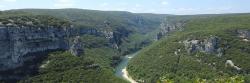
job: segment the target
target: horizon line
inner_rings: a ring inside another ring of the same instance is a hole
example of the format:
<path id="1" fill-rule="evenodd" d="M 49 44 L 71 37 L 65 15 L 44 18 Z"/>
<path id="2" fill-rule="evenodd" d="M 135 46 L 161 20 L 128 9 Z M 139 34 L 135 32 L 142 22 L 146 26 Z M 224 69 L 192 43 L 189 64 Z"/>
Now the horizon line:
<path id="1" fill-rule="evenodd" d="M 91 9 L 77 8 L 18 8 L 16 9 L 7 9 L 1 10 L 0 8 L 0 11 L 4 11 L 19 10 L 47 10 L 45 9 L 50 10 L 56 10 L 71 9 L 77 9 L 81 10 L 96 11 L 111 12 L 125 12 L 137 14 L 149 14 L 164 15 L 176 15 L 180 16 L 191 15 L 216 15 L 231 14 L 250 14 L 250 12 L 232 12 L 228 13 L 230 12 L 226 13 L 207 13 L 193 14 L 173 14 L 167 13 L 169 14 L 165 13 L 159 13 L 145 12 L 136 12 L 126 11 L 112 10 L 103 10 Z"/>

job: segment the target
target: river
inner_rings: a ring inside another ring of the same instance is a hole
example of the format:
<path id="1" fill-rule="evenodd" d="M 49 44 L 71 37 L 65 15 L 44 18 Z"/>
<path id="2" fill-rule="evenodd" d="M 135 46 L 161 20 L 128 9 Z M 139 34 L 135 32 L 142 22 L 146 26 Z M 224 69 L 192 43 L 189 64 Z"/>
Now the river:
<path id="1" fill-rule="evenodd" d="M 131 83 L 138 83 L 130 77 L 128 73 L 127 68 L 126 70 L 129 60 L 131 59 L 139 53 L 137 51 L 136 53 L 128 55 L 125 56 L 125 58 L 124 56 L 122 60 L 116 68 L 115 76 L 116 74 L 116 76 L 124 79 L 130 82 Z"/>

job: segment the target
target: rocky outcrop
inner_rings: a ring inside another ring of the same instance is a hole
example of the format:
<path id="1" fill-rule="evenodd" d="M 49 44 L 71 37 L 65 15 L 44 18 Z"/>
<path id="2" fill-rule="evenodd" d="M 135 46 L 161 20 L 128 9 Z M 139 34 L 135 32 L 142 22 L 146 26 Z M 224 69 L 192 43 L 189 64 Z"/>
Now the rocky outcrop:
<path id="1" fill-rule="evenodd" d="M 238 36 L 242 38 L 250 39 L 250 31 L 246 30 L 237 30 Z"/>
<path id="2" fill-rule="evenodd" d="M 84 52 L 84 47 L 83 43 L 80 38 L 80 36 L 76 36 L 73 41 L 73 43 L 71 47 L 70 48 L 71 55 L 72 54 L 76 56 L 79 56 L 83 54 Z"/>
<path id="3" fill-rule="evenodd" d="M 128 37 L 128 35 L 132 32 L 128 30 L 124 27 L 114 28 L 112 28 L 111 24 L 112 23 L 108 21 L 104 21 L 104 23 L 101 27 L 100 25 L 100 29 L 97 31 L 99 32 L 103 35 L 100 36 L 104 36 L 107 40 L 108 39 L 110 44 L 109 46 L 115 49 L 119 49 L 119 48 L 123 41 L 121 41 Z"/>
<path id="4" fill-rule="evenodd" d="M 226 60 L 225 65 L 225 67 L 229 67 L 233 68 L 238 71 L 242 70 L 241 69 L 241 68 L 235 65 L 232 60 Z"/>
<path id="5" fill-rule="evenodd" d="M 76 35 L 82 35 L 86 34 L 98 36 L 102 36 L 103 34 L 104 33 L 99 30 L 95 29 L 90 29 L 80 28 L 78 29 L 72 29 L 75 30 L 70 32 L 72 32 L 79 33 Z"/>
<path id="6" fill-rule="evenodd" d="M 68 40 L 77 36 L 85 35 L 86 34 L 104 37 L 109 40 L 109 46 L 115 49 L 119 49 L 119 47 L 123 41 L 127 37 L 130 32 L 128 30 L 121 26 L 117 27 L 111 26 L 112 22 L 106 21 L 105 21 L 99 25 L 93 26 L 94 27 L 75 28 L 70 22 L 61 20 L 50 16 L 37 15 L 39 16 L 33 15 L 35 16 L 14 16 L 8 17 L 1 19 L 0 26 L 0 62 L 0 71 L 6 70 L 18 67 L 23 65 L 24 61 L 29 58 L 30 55 L 26 55 L 30 53 L 41 52 L 51 50 L 55 50 L 59 49 L 66 50 L 70 50 L 72 54 L 77 56 L 81 54 L 85 50 L 81 49 L 84 46 L 80 43 L 82 42 L 77 40 L 79 39 L 75 39 L 75 42 L 72 43 Z M 47 22 L 49 18 L 50 22 Z"/>
<path id="7" fill-rule="evenodd" d="M 179 31 L 184 29 L 184 26 L 186 22 L 184 21 L 172 21 L 174 22 L 169 21 L 165 21 L 161 23 L 160 27 L 160 31 L 157 35 L 157 40 L 161 39 L 162 37 L 170 34 L 170 32 Z"/>
<path id="8" fill-rule="evenodd" d="M 54 50 L 58 49 L 67 50 L 69 47 L 68 38 L 75 33 L 71 32 L 72 27 L 64 28 L 46 27 L 48 28 L 30 27 L 1 27 L 0 30 L 0 47 L 1 45 L 0 54 L 0 70 L 5 70 L 18 67 L 19 65 L 20 67 L 27 58 L 26 54 L 31 53 L 46 51 L 50 50 Z"/>
<path id="9" fill-rule="evenodd" d="M 114 32 L 110 30 L 102 30 L 101 32 L 103 33 L 105 38 L 109 40 L 110 44 L 109 46 L 113 48 L 118 49 L 119 48 L 116 42 L 115 40 L 114 42 Z"/>
<path id="10" fill-rule="evenodd" d="M 183 41 L 183 42 L 188 53 L 199 52 L 201 52 L 211 54 L 217 54 L 218 57 L 219 55 L 219 57 L 223 55 L 223 48 L 220 48 L 219 46 L 219 42 L 220 42 L 218 37 L 213 36 L 209 36 L 211 37 L 201 40 L 195 39 L 191 39 Z"/>
<path id="11" fill-rule="evenodd" d="M 118 49 L 120 44 L 122 43 L 122 39 L 128 36 L 129 32 L 125 30 L 119 30 L 121 29 L 116 30 L 102 29 L 104 30 L 77 28 L 73 28 L 73 26 L 69 27 L 63 27 L 65 28 L 60 27 L 56 27 L 48 26 L 47 28 L 43 27 L 44 28 L 34 27 L 17 27 L 4 26 L 0 27 L 0 49 L 0 71 L 16 68 L 23 65 L 24 61 L 30 58 L 28 57 L 30 56 L 25 56 L 30 53 L 31 53 L 47 51 L 52 50 L 70 50 L 70 51 L 73 55 L 78 56 L 84 53 L 83 45 L 81 41 L 80 40 L 78 35 L 82 35 L 87 34 L 99 36 L 107 38 L 109 40 L 110 46 L 114 48 L 114 49 Z M 72 43 L 68 40 L 73 37 L 73 38 L 76 37 Z"/>
<path id="12" fill-rule="evenodd" d="M 242 38 L 242 40 L 247 42 L 248 41 L 250 40 L 250 31 L 248 30 L 238 30 L 236 31 L 238 36 L 238 37 Z"/>
<path id="13" fill-rule="evenodd" d="M 224 54 L 224 50 L 228 48 L 229 47 L 219 47 L 219 45 L 220 41 L 218 37 L 214 36 L 209 36 L 211 37 L 202 40 L 194 39 L 190 39 L 183 41 L 183 42 L 188 53 L 199 52 L 207 53 L 212 54 L 217 54 L 217 56 L 222 56 Z M 248 42 L 250 38 L 250 31 L 248 30 L 236 30 L 236 35 L 240 38 L 242 38 L 242 40 Z"/>

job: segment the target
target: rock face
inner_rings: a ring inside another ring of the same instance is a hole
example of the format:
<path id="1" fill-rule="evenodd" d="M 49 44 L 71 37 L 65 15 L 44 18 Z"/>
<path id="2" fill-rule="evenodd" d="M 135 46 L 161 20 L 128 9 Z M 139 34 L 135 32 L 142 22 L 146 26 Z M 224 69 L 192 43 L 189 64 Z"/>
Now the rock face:
<path id="1" fill-rule="evenodd" d="M 235 65 L 232 60 L 226 60 L 225 65 L 225 67 L 229 67 L 228 66 L 233 68 L 239 71 L 241 70 L 241 68 Z"/>
<path id="2" fill-rule="evenodd" d="M 0 54 L 0 71 L 18 67 L 19 66 L 21 66 L 27 57 L 25 55 L 29 53 L 40 52 L 44 51 L 60 49 L 65 50 L 69 48 L 69 44 L 67 38 L 74 34 L 71 31 L 72 28 L 59 28 L 49 27 L 45 28 L 27 27 L 0 27 L 0 47 L 1 45 Z"/>
<path id="3" fill-rule="evenodd" d="M 202 52 L 210 54 L 217 54 L 217 56 L 222 56 L 223 54 L 223 48 L 220 48 L 219 45 L 219 38 L 214 36 L 210 36 L 209 38 L 203 40 L 199 40 L 193 39 L 183 41 L 183 42 L 188 53 L 198 52 Z"/>
<path id="4" fill-rule="evenodd" d="M 239 37 L 243 39 L 243 41 L 244 41 L 248 42 L 250 39 L 250 31 L 246 30 L 238 30 L 236 31 L 238 36 Z"/>
<path id="5" fill-rule="evenodd" d="M 119 49 L 119 47 L 124 39 L 125 38 L 129 37 L 127 36 L 132 32 L 128 30 L 124 27 L 118 28 L 115 29 L 111 27 L 111 22 L 105 21 L 104 20 L 104 24 L 100 27 L 99 26 L 100 30 L 97 31 L 102 35 L 100 36 L 104 36 L 107 40 L 108 39 L 110 44 L 108 45 L 111 47 L 115 49 Z"/>
<path id="6" fill-rule="evenodd" d="M 105 38 L 109 40 L 110 44 L 110 47 L 117 49 L 119 48 L 117 44 L 113 41 L 114 37 L 114 32 L 110 30 L 102 30 L 101 32 L 103 33 Z"/>
<path id="7" fill-rule="evenodd" d="M 68 22 L 66 21 L 59 21 L 59 20 L 52 17 L 42 16 L 24 16 L 22 17 L 12 17 L 1 19 L 4 20 L 0 22 L 0 71 L 8 70 L 9 69 L 16 68 L 23 65 L 24 61 L 30 59 L 29 55 L 27 54 L 30 54 L 38 52 L 46 52 L 52 50 L 70 50 L 73 55 L 78 56 L 84 53 L 83 45 L 80 40 L 80 38 L 75 36 L 79 36 L 87 34 L 102 37 L 104 37 L 109 40 L 109 46 L 115 49 L 119 49 L 119 47 L 125 38 L 130 34 L 129 30 L 128 30 L 121 26 L 122 27 L 115 27 L 115 28 L 111 26 L 111 22 L 107 21 L 104 21 L 104 23 L 99 25 L 94 26 L 95 28 L 91 27 L 87 28 L 76 28 Z M 74 42 L 72 44 L 68 39 L 73 38 L 75 37 Z M 49 19 L 53 21 L 48 24 L 47 23 L 48 18 Z M 24 19 L 28 20 L 26 21 L 18 21 Z M 6 21 L 8 23 L 2 23 Z M 35 21 L 32 19 L 36 19 Z"/>
<path id="8" fill-rule="evenodd" d="M 79 56 L 84 53 L 84 46 L 80 38 L 80 36 L 76 36 L 73 41 L 73 43 L 71 47 L 70 48 L 71 55 L 72 54 L 76 56 Z"/>
<path id="9" fill-rule="evenodd" d="M 99 36 L 104 37 L 108 39 L 111 47 L 115 48 L 113 49 L 118 49 L 120 44 L 121 44 L 123 38 L 128 36 L 129 32 L 122 30 L 111 30 L 105 29 L 101 30 L 91 29 L 82 29 L 84 28 L 77 29 L 72 27 L 74 26 L 61 28 L 49 27 L 45 28 L 29 27 L 17 27 L 3 26 L 1 27 L 0 28 L 0 55 L 0 71 L 16 68 L 23 65 L 24 61 L 30 58 L 28 57 L 30 56 L 24 56 L 30 53 L 40 52 L 54 50 L 69 50 L 73 55 L 78 56 L 84 53 L 83 44 L 80 40 L 79 36 L 77 35 L 82 35 L 87 34 Z M 69 38 L 75 37 L 73 43 L 70 43 Z"/>
<path id="10" fill-rule="evenodd" d="M 177 21 L 172 22 L 168 21 L 165 21 L 161 23 L 160 27 L 160 31 L 157 35 L 157 40 L 161 39 L 163 36 L 168 35 L 169 35 L 170 32 L 179 31 L 184 29 L 185 21 L 181 21 L 175 22 Z"/>
<path id="11" fill-rule="evenodd" d="M 237 30 L 238 36 L 242 38 L 250 39 L 250 31 L 246 30 Z"/>

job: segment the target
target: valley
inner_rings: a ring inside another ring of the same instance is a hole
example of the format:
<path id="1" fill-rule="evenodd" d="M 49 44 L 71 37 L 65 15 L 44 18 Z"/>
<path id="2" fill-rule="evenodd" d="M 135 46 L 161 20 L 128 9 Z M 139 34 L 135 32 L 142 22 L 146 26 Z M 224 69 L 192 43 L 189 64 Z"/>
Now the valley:
<path id="1" fill-rule="evenodd" d="M 138 14 L 127 12 L 105 11 L 74 9 L 20 9 L 18 10 L 12 10 L 4 11 L 0 13 L 1 40 L 0 40 L 2 48 L 7 48 L 1 50 L 0 65 L 1 63 L 0 71 L 1 69 L 0 80 L 9 83 L 18 82 L 23 83 L 56 82 L 78 82 L 97 83 L 101 82 L 106 83 L 112 82 L 127 83 L 124 79 L 115 76 L 115 67 L 120 64 L 127 64 L 127 61 L 121 63 L 126 55 L 133 53 L 149 45 L 153 42 L 158 31 L 157 29 L 161 22 L 162 18 L 167 15 L 142 14 Z M 7 71 L 12 73 L 3 73 Z M 34 62 L 31 60 L 38 60 Z"/>
<path id="2" fill-rule="evenodd" d="M 246 83 L 250 82 L 250 66 L 248 62 L 250 59 L 250 13 L 220 14 L 188 15 L 153 14 L 149 13 L 134 13 L 123 11 L 105 11 L 77 9 L 20 9 L 0 11 L 0 82 L 9 83 Z"/>
<path id="3" fill-rule="evenodd" d="M 134 57 L 128 65 L 128 71 L 131 76 L 136 80 L 144 80 L 145 83 L 153 83 L 157 82 L 162 83 L 168 82 L 173 83 L 184 83 L 188 82 L 207 83 L 223 83 L 227 82 L 236 83 L 249 83 L 249 64 L 246 62 L 249 61 L 249 47 L 250 43 L 248 41 L 244 41 L 249 37 L 250 24 L 249 26 L 250 18 L 250 14 L 219 14 L 217 15 L 210 15 L 178 16 L 170 17 L 169 21 L 166 28 L 164 28 L 166 36 L 141 51 L 138 55 Z M 183 23 L 184 22 L 184 27 L 178 27 L 179 23 Z M 171 23 L 172 22 L 177 22 L 175 23 Z M 177 26 L 173 25 L 177 24 Z"/>
<path id="4" fill-rule="evenodd" d="M 127 70 L 127 67 L 129 62 L 132 58 L 138 54 L 138 52 L 135 53 L 127 55 L 124 57 L 123 57 L 121 62 L 116 66 L 115 70 L 116 70 L 115 74 L 116 76 L 124 79 L 130 82 L 131 83 L 138 83 L 136 81 L 132 79 Z"/>

